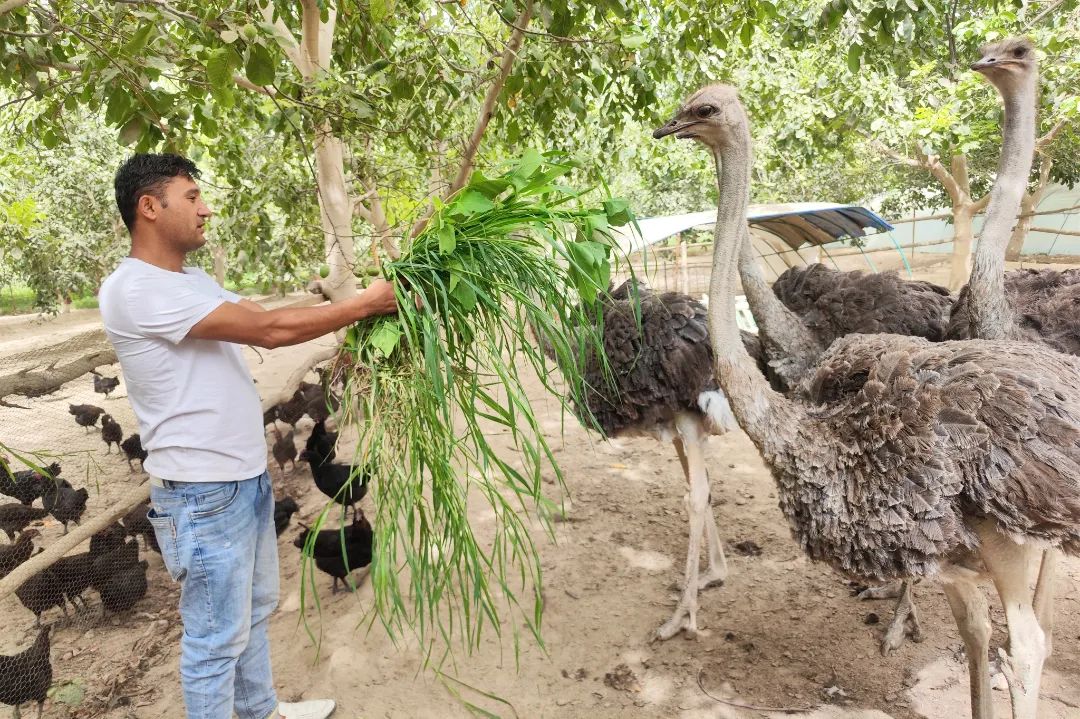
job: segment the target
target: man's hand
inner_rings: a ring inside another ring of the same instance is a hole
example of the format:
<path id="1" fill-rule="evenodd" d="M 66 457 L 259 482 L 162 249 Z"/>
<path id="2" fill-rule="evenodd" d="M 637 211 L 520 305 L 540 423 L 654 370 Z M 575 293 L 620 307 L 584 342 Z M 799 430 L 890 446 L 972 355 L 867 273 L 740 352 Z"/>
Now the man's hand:
<path id="1" fill-rule="evenodd" d="M 357 298 L 358 302 L 362 304 L 366 316 L 386 315 L 396 313 L 398 309 L 393 283 L 377 277 Z"/>

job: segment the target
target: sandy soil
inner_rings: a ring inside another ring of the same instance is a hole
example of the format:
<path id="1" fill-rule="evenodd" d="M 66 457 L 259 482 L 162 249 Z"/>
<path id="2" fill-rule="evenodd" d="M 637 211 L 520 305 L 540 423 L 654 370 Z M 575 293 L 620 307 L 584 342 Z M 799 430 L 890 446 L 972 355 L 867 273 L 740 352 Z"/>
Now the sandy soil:
<path id="1" fill-rule="evenodd" d="M 602 443 L 569 420 L 561 440 L 558 403 L 533 392 L 569 483 L 568 511 L 552 542 L 537 534 L 545 575 L 544 652 L 525 636 L 517 665 L 511 641 L 488 633 L 479 651 L 447 668 L 462 683 L 505 699 L 505 705 L 458 685 L 463 697 L 505 717 L 780 717 L 778 712 L 740 709 L 712 697 L 760 707 L 814 707 L 814 718 L 954 719 L 967 714 L 967 680 L 962 645 L 941 591 L 926 581 L 915 589 L 926 639 L 884 659 L 877 650 L 882 625 L 891 615 L 893 602 L 857 602 L 846 583 L 828 568 L 808 562 L 792 542 L 776 504 L 772 482 L 750 441 L 741 432 L 711 439 L 709 450 L 714 506 L 732 571 L 726 585 L 702 593 L 699 622 L 708 632 L 698 639 L 650 643 L 651 632 L 671 614 L 685 556 L 687 524 L 683 506 L 684 484 L 673 450 L 646 439 Z M 280 539 L 282 600 L 271 624 L 276 678 L 283 699 L 330 696 L 338 699 L 341 717 L 467 717 L 468 712 L 437 679 L 420 668 L 420 652 L 410 644 L 395 647 L 377 624 L 370 632 L 360 624 L 372 602 L 369 583 L 361 580 L 358 592 L 330 594 L 330 577 L 319 576 L 324 611 L 307 617 L 323 641 L 318 651 L 300 624 L 298 551 L 291 544 L 297 530 L 291 527 Z M 155 555 L 149 555 L 151 584 L 148 596 L 126 615 L 101 619 L 94 596 L 89 612 L 66 624 L 55 609 L 45 619 L 58 621 L 52 652 L 55 682 L 83 691 L 81 701 L 48 701 L 44 716 L 158 719 L 181 716 L 177 666 L 177 589 Z M 122 384 L 109 400 L 94 394 L 86 377 L 52 396 L 32 401 L 30 412 L 0 408 L 0 441 L 24 448 L 66 451 L 64 476 L 92 487 L 88 516 L 146 477 L 104 454 L 101 439 L 77 426 L 65 409 L 70 401 L 105 405 L 129 433 L 135 426 Z M 1054 653 L 1044 674 L 1042 718 L 1080 718 L 1080 560 L 1068 559 L 1061 570 Z M 93 327 L 97 313 L 83 310 L 51 323 L 0 323 L 0 355 Z M 312 347 L 247 353 L 259 386 L 269 392 Z M 0 652 L 11 653 L 33 640 L 33 617 L 13 598 L 0 603 Z M 301 502 L 300 520 L 312 519 L 324 503 L 305 465 L 283 475 L 271 461 L 276 487 Z M 994 649 L 1004 644 L 1003 618 L 994 598 Z M 1007 716 L 1007 694 L 999 674 L 995 694 L 1000 716 Z M 490 527 L 491 516 L 477 505 L 472 520 L 479 533 Z M 55 540 L 62 528 L 48 521 L 39 545 Z M 304 419 L 296 441 L 301 446 L 311 423 Z"/>

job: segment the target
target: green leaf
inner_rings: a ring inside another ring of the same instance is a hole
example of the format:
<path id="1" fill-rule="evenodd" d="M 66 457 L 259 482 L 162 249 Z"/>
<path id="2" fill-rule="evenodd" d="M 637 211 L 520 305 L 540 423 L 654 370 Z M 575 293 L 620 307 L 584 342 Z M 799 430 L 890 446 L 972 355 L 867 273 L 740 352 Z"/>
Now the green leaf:
<path id="1" fill-rule="evenodd" d="M 384 357 L 389 357 L 398 344 L 402 333 L 400 324 L 396 321 L 385 321 L 376 329 L 371 334 L 368 339 L 368 344 Z"/>
<path id="2" fill-rule="evenodd" d="M 139 140 L 146 128 L 146 119 L 141 115 L 137 114 L 126 123 L 120 131 L 118 140 L 121 145 L 128 146 L 133 144 Z"/>
<path id="3" fill-rule="evenodd" d="M 453 201 L 449 210 L 456 216 L 467 217 L 480 212 L 488 211 L 494 207 L 494 203 L 488 197 L 481 193 L 471 189 L 467 189 Z"/>
<path id="4" fill-rule="evenodd" d="M 628 49 L 638 49 L 647 43 L 647 38 L 644 34 L 636 33 L 625 35 L 620 36 L 620 43 Z"/>
<path id="5" fill-rule="evenodd" d="M 456 249 L 456 240 L 454 226 L 447 224 L 440 227 L 438 231 L 438 242 L 440 254 L 450 254 Z"/>
<path id="6" fill-rule="evenodd" d="M 126 56 L 139 56 L 145 48 L 151 35 L 154 31 L 156 27 L 154 23 L 144 23 L 135 33 L 129 41 L 123 46 L 122 51 Z"/>
<path id="7" fill-rule="evenodd" d="M 275 71 L 273 59 L 266 47 L 260 44 L 252 44 L 250 48 L 246 68 L 246 75 L 251 82 L 259 86 L 265 86 L 273 84 L 275 80 Z"/>
<path id="8" fill-rule="evenodd" d="M 477 299 L 476 294 L 472 286 L 466 281 L 461 281 L 456 286 L 451 295 L 458 303 L 465 312 L 473 311 L 477 303 Z"/>
<path id="9" fill-rule="evenodd" d="M 604 201 L 603 205 L 607 218 L 609 224 L 613 226 L 622 226 L 627 224 L 631 221 L 632 217 L 629 207 L 629 201 L 622 199 L 615 198 Z"/>
<path id="10" fill-rule="evenodd" d="M 468 185 L 468 188 L 481 194 L 488 198 L 493 200 L 510 186 L 510 181 L 504 177 L 496 178 L 488 178 L 480 171 L 478 170 L 473 172 Z"/>
<path id="11" fill-rule="evenodd" d="M 749 47 L 751 43 L 755 29 L 754 23 L 747 21 L 743 23 L 740 33 L 740 39 L 744 47 Z"/>
<path id="12" fill-rule="evenodd" d="M 523 179 L 528 179 L 539 168 L 543 161 L 543 156 L 533 148 L 529 148 L 523 154 L 517 166 L 511 174 L 515 177 Z"/>
<path id="13" fill-rule="evenodd" d="M 847 59 L 847 66 L 850 71 L 854 73 L 860 69 L 861 63 L 861 57 L 863 50 L 863 46 L 859 44 L 853 44 L 848 48 Z"/>
<path id="14" fill-rule="evenodd" d="M 393 12 L 394 6 L 393 0 L 370 0 L 368 5 L 371 21 L 376 24 L 381 23 Z"/>
<path id="15" fill-rule="evenodd" d="M 232 77 L 232 61 L 233 55 L 228 49 L 222 48 L 213 52 L 206 63 L 206 68 L 207 78 L 213 88 L 226 88 L 231 86 L 233 82 Z"/>

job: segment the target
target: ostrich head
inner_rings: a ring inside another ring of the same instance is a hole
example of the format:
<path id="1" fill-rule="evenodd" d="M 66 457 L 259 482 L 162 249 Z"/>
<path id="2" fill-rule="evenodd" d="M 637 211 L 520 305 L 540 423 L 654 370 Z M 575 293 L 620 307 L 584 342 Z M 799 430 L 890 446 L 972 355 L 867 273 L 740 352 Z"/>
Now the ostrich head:
<path id="1" fill-rule="evenodd" d="M 680 139 L 695 139 L 715 152 L 738 141 L 748 124 L 745 114 L 734 87 L 721 84 L 711 84 L 700 89 L 688 97 L 668 123 L 654 131 L 653 137 L 658 139 L 673 134 Z"/>
<path id="2" fill-rule="evenodd" d="M 985 45 L 980 49 L 981 59 L 970 66 L 972 70 L 980 73 L 1004 94 L 1017 89 L 1036 80 L 1038 73 L 1038 64 L 1033 44 L 1030 39 L 1023 37 L 1011 37 L 998 42 Z"/>

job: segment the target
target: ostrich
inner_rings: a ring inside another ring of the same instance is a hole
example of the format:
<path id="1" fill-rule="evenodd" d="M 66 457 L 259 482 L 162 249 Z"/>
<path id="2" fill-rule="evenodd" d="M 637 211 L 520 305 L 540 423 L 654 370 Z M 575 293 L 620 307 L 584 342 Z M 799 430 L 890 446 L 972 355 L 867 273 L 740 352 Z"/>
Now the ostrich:
<path id="1" fill-rule="evenodd" d="M 1040 345 L 977 340 L 936 343 L 900 335 L 850 335 L 835 342 L 822 357 L 806 398 L 774 392 L 738 340 L 733 304 L 740 244 L 744 241 L 751 152 L 748 119 L 733 87 L 712 84 L 690 96 L 670 122 L 653 135 L 697 139 L 713 151 L 720 169 L 720 192 L 709 318 L 717 378 L 737 419 L 759 450 L 776 479 L 780 507 L 797 541 L 810 556 L 858 579 L 887 580 L 926 577 L 941 581 L 968 651 L 973 718 L 992 718 L 988 656 L 990 628 L 986 601 L 976 581 L 983 575 L 992 578 L 1005 608 L 1010 648 L 1004 665 L 1015 719 L 1035 719 L 1045 644 L 1027 584 L 1028 572 L 1040 558 L 1039 545 L 1054 545 L 1080 555 L 1080 361 Z M 982 242 L 978 252 L 1004 254 L 1004 247 Z"/>
<path id="2" fill-rule="evenodd" d="M 698 591 L 723 582 L 728 571 L 715 518 L 711 511 L 709 478 L 704 461 L 704 444 L 710 434 L 721 435 L 737 427 L 726 399 L 715 383 L 704 305 L 688 295 L 674 292 L 657 293 L 630 279 L 603 297 L 603 329 L 604 361 L 591 352 L 586 358 L 583 370 L 587 390 L 574 411 L 584 426 L 598 426 L 607 437 L 645 436 L 674 444 L 688 485 L 689 541 L 681 597 L 671 617 L 655 631 L 654 638 L 666 640 L 684 630 L 689 637 L 697 636 Z M 555 359 L 554 348 L 540 327 L 531 328 L 545 354 Z M 704 534 L 707 566 L 702 574 L 699 564 Z M 755 336 L 746 334 L 742 337 L 755 352 Z"/>

